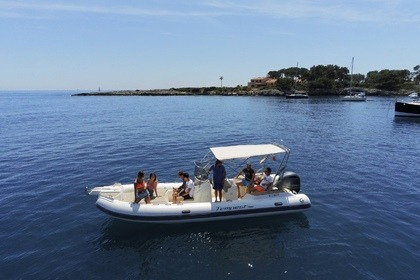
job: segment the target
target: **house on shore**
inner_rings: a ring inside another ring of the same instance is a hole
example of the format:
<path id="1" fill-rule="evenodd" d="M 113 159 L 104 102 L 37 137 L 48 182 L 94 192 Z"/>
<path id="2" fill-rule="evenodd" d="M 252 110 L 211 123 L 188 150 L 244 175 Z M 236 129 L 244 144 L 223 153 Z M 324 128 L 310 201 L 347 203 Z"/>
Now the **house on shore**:
<path id="1" fill-rule="evenodd" d="M 252 78 L 248 84 L 248 88 L 250 89 L 254 88 L 269 87 L 275 87 L 276 85 L 277 79 L 272 78 L 268 77 L 259 77 L 255 78 Z"/>

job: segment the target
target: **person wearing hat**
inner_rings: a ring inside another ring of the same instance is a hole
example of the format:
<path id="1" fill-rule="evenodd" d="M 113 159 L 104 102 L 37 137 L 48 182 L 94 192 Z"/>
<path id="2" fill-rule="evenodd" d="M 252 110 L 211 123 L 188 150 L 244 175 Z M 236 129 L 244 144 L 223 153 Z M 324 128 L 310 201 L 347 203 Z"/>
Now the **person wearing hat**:
<path id="1" fill-rule="evenodd" d="M 226 172 L 225 168 L 220 160 L 217 159 L 214 165 L 212 165 L 208 172 L 214 171 L 213 172 L 213 186 L 215 197 L 215 202 L 222 201 L 222 193 L 224 181 L 226 177 Z"/>
<path id="2" fill-rule="evenodd" d="M 253 181 L 254 183 L 255 172 L 252 168 L 250 162 L 246 162 L 246 167 L 240 171 L 236 177 L 237 179 L 240 175 L 244 175 L 244 178 L 236 183 L 237 187 L 237 197 L 239 198 L 241 197 L 240 188 L 242 186 L 248 187 L 252 187 Z"/>

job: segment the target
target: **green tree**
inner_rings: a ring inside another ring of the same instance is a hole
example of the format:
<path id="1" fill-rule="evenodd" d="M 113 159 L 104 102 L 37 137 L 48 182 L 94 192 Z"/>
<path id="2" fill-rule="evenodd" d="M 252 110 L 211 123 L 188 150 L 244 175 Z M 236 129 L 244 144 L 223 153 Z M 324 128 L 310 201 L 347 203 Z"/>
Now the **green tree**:
<path id="1" fill-rule="evenodd" d="M 414 67 L 413 70 L 415 72 L 411 73 L 413 74 L 413 79 L 416 84 L 419 84 L 420 82 L 420 65 L 418 65 Z"/>
<path id="2" fill-rule="evenodd" d="M 363 82 L 364 84 L 365 79 L 365 75 L 361 74 L 353 74 L 353 86 L 358 87 L 362 86 Z"/>
<path id="3" fill-rule="evenodd" d="M 279 90 L 284 91 L 290 91 L 293 87 L 295 83 L 293 79 L 289 78 L 278 78 L 277 81 L 276 86 Z"/>
<path id="4" fill-rule="evenodd" d="M 302 76 L 304 79 L 308 81 L 308 89 L 340 89 L 349 84 L 349 72 L 348 68 L 344 67 L 340 67 L 336 65 L 326 65 L 328 66 L 320 65 L 310 67 L 309 71 Z"/>
<path id="5" fill-rule="evenodd" d="M 385 90 L 395 91 L 401 89 L 404 84 L 410 81 L 410 71 L 406 70 L 390 70 L 386 69 L 379 72 L 377 71 L 372 71 L 367 74 L 366 83 L 369 87 L 374 88 Z"/>
<path id="6" fill-rule="evenodd" d="M 308 69 L 305 68 L 291 67 L 290 68 L 282 69 L 275 71 L 269 71 L 267 75 L 272 78 L 282 78 L 301 79 L 307 72 L 308 74 Z"/>
<path id="7" fill-rule="evenodd" d="M 323 77 L 316 79 L 308 82 L 308 89 L 310 90 L 325 89 L 329 90 L 334 89 L 334 84 L 333 80 Z"/>
<path id="8" fill-rule="evenodd" d="M 340 67 L 336 65 L 314 65 L 309 70 L 305 68 L 292 67 L 268 72 L 269 77 L 278 79 L 277 86 L 280 90 L 289 90 L 293 88 L 303 90 L 321 90 L 323 89 L 332 90 L 332 92 L 340 90 L 346 87 L 350 86 L 351 75 L 349 69 L 345 67 Z M 420 84 L 420 65 L 413 67 L 413 72 L 406 70 L 392 70 L 370 71 L 366 76 L 362 74 L 353 74 L 353 87 L 359 87 L 361 86 L 366 87 L 394 91 L 402 89 L 415 89 L 415 85 Z"/>

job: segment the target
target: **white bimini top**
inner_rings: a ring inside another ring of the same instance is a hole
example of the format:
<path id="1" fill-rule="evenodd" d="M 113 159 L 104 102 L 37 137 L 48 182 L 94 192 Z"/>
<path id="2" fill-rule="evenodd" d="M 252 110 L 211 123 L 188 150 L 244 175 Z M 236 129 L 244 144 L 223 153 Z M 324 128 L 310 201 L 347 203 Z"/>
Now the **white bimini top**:
<path id="1" fill-rule="evenodd" d="M 215 157 L 220 160 L 235 159 L 247 158 L 255 156 L 261 156 L 275 154 L 284 153 L 286 152 L 285 148 L 278 145 L 272 144 L 260 144 L 256 145 L 240 145 L 220 147 L 215 147 L 209 148 Z"/>

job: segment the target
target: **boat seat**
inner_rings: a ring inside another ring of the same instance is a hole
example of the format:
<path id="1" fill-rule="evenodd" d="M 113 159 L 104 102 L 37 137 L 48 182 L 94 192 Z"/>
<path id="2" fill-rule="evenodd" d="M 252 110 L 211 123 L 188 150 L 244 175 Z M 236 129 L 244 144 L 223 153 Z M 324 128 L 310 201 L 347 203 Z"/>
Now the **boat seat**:
<path id="1" fill-rule="evenodd" d="M 170 189 L 166 190 L 166 191 L 164 195 L 164 199 L 166 204 L 172 203 L 172 200 L 173 190 Z"/>
<path id="2" fill-rule="evenodd" d="M 267 190 L 263 191 L 255 191 L 250 194 L 255 195 L 262 195 L 264 194 L 271 193 L 273 190 L 274 192 L 273 187 L 273 183 L 270 183 L 267 188 Z"/>

